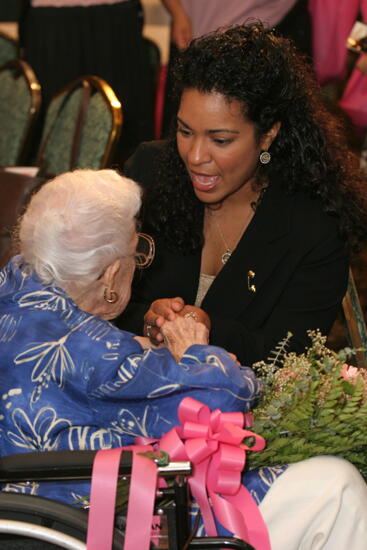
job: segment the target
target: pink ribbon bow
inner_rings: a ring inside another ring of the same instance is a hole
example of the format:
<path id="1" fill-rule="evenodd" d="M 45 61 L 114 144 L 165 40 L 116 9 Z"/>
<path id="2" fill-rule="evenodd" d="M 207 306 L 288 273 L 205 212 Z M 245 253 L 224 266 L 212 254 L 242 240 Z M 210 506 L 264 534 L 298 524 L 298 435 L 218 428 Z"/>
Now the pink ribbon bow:
<path id="1" fill-rule="evenodd" d="M 224 413 L 217 409 L 211 412 L 207 406 L 194 399 L 188 397 L 183 399 L 179 406 L 178 415 L 181 425 L 172 429 L 157 442 L 160 450 L 165 450 L 169 455 L 171 460 L 190 460 L 194 465 L 194 473 L 189 479 L 190 491 L 200 507 L 207 535 L 216 537 L 217 531 L 213 513 L 220 523 L 237 537 L 252 544 L 257 550 L 271 550 L 268 532 L 260 512 L 250 493 L 241 483 L 241 474 L 245 466 L 246 458 L 246 451 L 259 451 L 265 448 L 265 439 L 246 428 L 253 425 L 253 416 L 249 413 L 244 414 L 240 412 Z M 246 437 L 251 437 L 254 444 L 250 447 L 242 442 Z M 137 442 L 152 443 L 152 440 L 137 438 Z"/>

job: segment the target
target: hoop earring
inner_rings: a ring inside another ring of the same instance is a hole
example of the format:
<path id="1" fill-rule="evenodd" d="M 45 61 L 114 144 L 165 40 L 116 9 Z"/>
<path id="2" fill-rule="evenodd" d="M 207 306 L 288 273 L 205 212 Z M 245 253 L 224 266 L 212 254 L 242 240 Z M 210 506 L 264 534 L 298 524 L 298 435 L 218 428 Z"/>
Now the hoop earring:
<path id="1" fill-rule="evenodd" d="M 104 290 L 104 292 L 103 297 L 106 302 L 112 304 L 117 302 L 118 298 L 118 293 L 113 290 L 108 290 L 107 287 Z M 106 293 L 109 292 L 109 297 Z"/>
<path id="2" fill-rule="evenodd" d="M 269 163 L 271 159 L 271 154 L 267 151 L 262 151 L 259 157 L 259 160 L 261 164 L 265 165 Z"/>

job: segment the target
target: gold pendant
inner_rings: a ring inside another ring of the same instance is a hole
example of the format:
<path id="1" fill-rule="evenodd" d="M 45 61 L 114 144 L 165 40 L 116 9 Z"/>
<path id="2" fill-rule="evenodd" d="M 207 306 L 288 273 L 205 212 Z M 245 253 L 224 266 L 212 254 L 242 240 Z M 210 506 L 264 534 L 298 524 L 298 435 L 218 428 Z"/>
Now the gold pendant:
<path id="1" fill-rule="evenodd" d="M 221 260 L 223 264 L 224 265 L 225 265 L 231 256 L 231 253 L 228 249 L 223 255 L 222 253 Z"/>

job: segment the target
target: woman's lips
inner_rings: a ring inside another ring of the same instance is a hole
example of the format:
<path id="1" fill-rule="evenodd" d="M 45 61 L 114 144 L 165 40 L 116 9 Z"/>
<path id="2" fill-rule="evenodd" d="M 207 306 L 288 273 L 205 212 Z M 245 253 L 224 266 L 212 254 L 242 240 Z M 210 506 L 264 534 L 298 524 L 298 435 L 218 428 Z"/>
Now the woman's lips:
<path id="1" fill-rule="evenodd" d="M 217 184 L 219 180 L 219 176 L 217 174 L 216 176 L 191 172 L 191 177 L 192 183 L 195 189 L 206 192 L 212 190 Z"/>

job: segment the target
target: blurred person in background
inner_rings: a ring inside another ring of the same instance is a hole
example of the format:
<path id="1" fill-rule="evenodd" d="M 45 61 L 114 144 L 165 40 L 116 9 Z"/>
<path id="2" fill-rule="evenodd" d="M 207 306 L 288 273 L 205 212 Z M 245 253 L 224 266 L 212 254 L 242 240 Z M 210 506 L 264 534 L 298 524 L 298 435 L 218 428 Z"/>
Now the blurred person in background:
<path id="1" fill-rule="evenodd" d="M 299 51 L 310 57 L 312 53 L 311 38 L 311 25 L 307 0 L 206 0 L 160 0 L 171 16 L 171 42 L 165 90 L 164 110 L 162 128 L 163 135 L 166 135 L 177 111 L 178 106 L 173 97 L 173 69 L 178 53 L 188 46 L 192 39 L 213 31 L 218 28 L 236 24 L 243 24 L 255 19 L 262 21 L 265 25 L 275 29 L 279 35 L 292 39 Z"/>
<path id="2" fill-rule="evenodd" d="M 150 67 L 147 43 L 142 35 L 143 21 L 143 13 L 140 0 L 23 0 L 23 8 L 20 20 L 20 41 L 25 60 L 30 64 L 41 84 L 44 111 L 54 94 L 77 77 L 88 74 L 103 78 L 113 89 L 122 105 L 123 111 L 123 128 L 116 156 L 123 161 L 141 141 L 153 138 L 153 124 L 154 98 L 152 94 L 152 72 Z"/>

